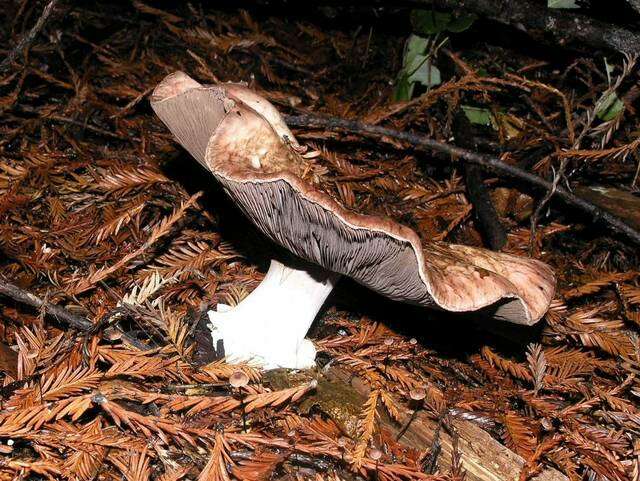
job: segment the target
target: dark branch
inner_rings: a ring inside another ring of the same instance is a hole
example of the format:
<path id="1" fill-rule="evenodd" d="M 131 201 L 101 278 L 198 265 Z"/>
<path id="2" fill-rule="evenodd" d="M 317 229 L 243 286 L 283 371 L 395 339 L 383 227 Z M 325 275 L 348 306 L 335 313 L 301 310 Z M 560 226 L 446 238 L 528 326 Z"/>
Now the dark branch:
<path id="1" fill-rule="evenodd" d="M 11 50 L 6 58 L 0 64 L 0 73 L 6 71 L 19 55 L 20 55 L 28 48 L 38 35 L 44 26 L 46 22 L 52 13 L 59 0 L 50 0 L 48 4 L 45 7 L 41 15 L 36 23 L 28 33 L 22 37 L 16 46 Z"/>
<path id="2" fill-rule="evenodd" d="M 555 42 L 561 45 L 571 44 L 584 49 L 584 45 L 633 54 L 640 53 L 640 35 L 636 32 L 589 18 L 587 16 L 561 9 L 551 9 L 539 2 L 524 0 L 411 0 L 410 4 L 416 6 L 433 6 L 444 9 L 465 12 L 472 12 L 500 23 L 510 25 L 538 39 L 552 36 Z M 383 0 L 376 2 L 383 5 L 388 4 Z M 632 0 L 630 4 L 637 4 L 637 0 Z"/>
<path id="3" fill-rule="evenodd" d="M 412 145 L 448 154 L 479 166 L 498 175 L 511 177 L 547 191 L 552 188 L 552 183 L 538 176 L 525 171 L 519 168 L 505 163 L 493 156 L 474 152 L 432 139 L 424 135 L 401 131 L 350 120 L 308 113 L 301 115 L 284 117 L 290 127 L 320 128 L 332 130 L 339 130 L 362 135 L 373 135 L 379 137 L 387 137 L 406 142 Z M 640 244 L 640 233 L 632 227 L 619 218 L 565 189 L 558 186 L 555 192 L 556 196 L 561 199 L 568 205 L 585 213 L 591 217 L 594 222 L 601 222 L 609 227 L 615 233 L 623 235 L 636 244 Z"/>
<path id="4" fill-rule="evenodd" d="M 34 294 L 0 278 L 0 294 L 10 298 L 18 302 L 37 309 L 42 309 L 45 313 L 59 321 L 81 331 L 91 333 L 95 332 L 94 325 L 91 321 L 81 316 L 79 316 L 62 307 L 55 305 L 49 303 Z M 145 349 L 147 347 L 139 341 L 123 333 L 119 335 L 125 342 L 138 348 Z"/>
<path id="5" fill-rule="evenodd" d="M 496 251 L 500 250 L 507 243 L 507 233 L 505 228 L 499 218 L 487 187 L 484 183 L 481 170 L 478 166 L 465 163 L 464 167 L 465 183 L 469 197 L 473 206 L 479 229 L 481 233 L 486 246 L 490 249 Z"/>
<path id="6" fill-rule="evenodd" d="M 500 250 L 507 243 L 507 232 L 499 217 L 488 189 L 484 182 L 480 166 L 465 162 L 463 166 L 467 194 L 473 206 L 478 229 L 482 236 L 484 245 L 490 249 L 496 251 Z M 478 146 L 471 135 L 472 129 L 471 124 L 464 114 L 454 115 L 453 126 L 454 135 L 461 147 L 477 151 Z"/>

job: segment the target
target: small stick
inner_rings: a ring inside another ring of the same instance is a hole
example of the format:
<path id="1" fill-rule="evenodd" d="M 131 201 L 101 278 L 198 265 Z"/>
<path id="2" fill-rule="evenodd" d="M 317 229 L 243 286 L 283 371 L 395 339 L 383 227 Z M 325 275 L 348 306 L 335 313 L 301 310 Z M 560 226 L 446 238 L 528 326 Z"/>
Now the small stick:
<path id="1" fill-rule="evenodd" d="M 403 2 L 415 8 L 432 8 L 477 14 L 503 24 L 510 25 L 536 39 L 549 43 L 553 42 L 553 47 L 576 47 L 580 50 L 587 50 L 586 46 L 607 49 L 615 52 L 640 53 L 640 36 L 637 31 L 591 18 L 581 13 L 574 13 L 567 10 L 548 8 L 545 2 L 526 0 L 509 1 L 497 0 L 408 0 Z M 626 0 L 630 3 L 638 4 L 637 0 Z"/>
<path id="2" fill-rule="evenodd" d="M 479 229 L 484 239 L 486 247 L 495 251 L 499 251 L 507 243 L 507 233 L 505 227 L 501 222 L 494 206 L 489 192 L 485 184 L 479 167 L 475 165 L 465 164 L 464 166 L 465 182 L 468 194 L 473 206 L 478 224 Z"/>
<path id="3" fill-rule="evenodd" d="M 284 117 L 290 127 L 321 128 L 332 130 L 340 130 L 361 135 L 374 135 L 380 137 L 387 137 L 403 141 L 412 145 L 448 154 L 480 166 L 484 169 L 503 176 L 511 177 L 548 191 L 553 187 L 553 183 L 517 167 L 505 163 L 495 156 L 470 151 L 459 147 L 435 140 L 427 136 L 368 124 L 362 122 L 333 117 L 324 116 L 311 113 L 307 113 L 300 115 L 289 115 Z M 594 222 L 601 222 L 605 224 L 613 231 L 626 237 L 635 244 L 640 244 L 640 233 L 621 219 L 558 185 L 554 194 L 568 205 L 582 211 L 590 216 Z"/>
<path id="4" fill-rule="evenodd" d="M 74 314 L 64 308 L 48 303 L 34 294 L 20 288 L 19 287 L 0 278 L 0 294 L 7 296 L 14 300 L 37 309 L 41 309 L 54 318 L 82 331 L 88 331 L 92 329 L 93 325 L 88 319 Z"/>
<path id="5" fill-rule="evenodd" d="M 17 57 L 31 45 L 42 29 L 53 11 L 59 0 L 50 0 L 48 4 L 45 7 L 37 22 L 27 34 L 22 37 L 15 47 L 11 50 L 6 58 L 0 64 L 0 74 L 7 70 Z"/>
<path id="6" fill-rule="evenodd" d="M 485 184 L 480 167 L 469 163 L 464 163 L 463 168 L 467 195 L 473 206 L 478 229 L 482 236 L 485 246 L 494 251 L 499 251 L 507 243 L 507 232 L 494 206 L 489 190 Z M 463 114 L 459 114 L 454 117 L 453 126 L 453 131 L 458 142 L 461 147 L 477 151 L 478 147 L 468 134 L 472 128 L 470 121 Z"/>
<path id="7" fill-rule="evenodd" d="M 50 304 L 34 294 L 19 287 L 1 278 L 0 279 L 0 294 L 19 302 L 37 309 L 41 309 L 50 316 L 69 325 L 74 328 L 84 332 L 92 332 L 94 328 L 94 324 L 89 320 L 81 316 L 75 314 L 60 306 Z M 118 333 L 122 340 L 139 349 L 146 350 L 148 347 L 136 339 L 133 338 L 124 333 Z"/>

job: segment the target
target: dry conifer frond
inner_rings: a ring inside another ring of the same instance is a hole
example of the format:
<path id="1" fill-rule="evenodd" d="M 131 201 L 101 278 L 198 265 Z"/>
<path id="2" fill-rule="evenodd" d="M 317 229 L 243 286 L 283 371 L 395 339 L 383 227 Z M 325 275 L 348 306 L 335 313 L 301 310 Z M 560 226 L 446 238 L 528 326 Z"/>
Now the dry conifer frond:
<path id="1" fill-rule="evenodd" d="M 19 349 L 18 354 L 18 379 L 23 379 L 33 374 L 39 363 L 40 358 L 44 357 L 44 352 L 46 344 L 46 331 L 36 328 L 33 331 L 26 327 L 22 327 L 20 334 L 16 333 L 16 341 Z"/>
<path id="2" fill-rule="evenodd" d="M 255 394 L 247 396 L 244 400 L 245 404 L 245 412 L 250 412 L 256 409 L 262 408 L 266 406 L 276 407 L 288 403 L 294 403 L 304 396 L 308 392 L 316 388 L 317 386 L 317 381 L 313 380 L 311 382 L 294 387 L 278 391 Z"/>
<path id="3" fill-rule="evenodd" d="M 180 280 L 184 280 L 195 275 L 204 275 L 204 270 L 218 265 L 235 257 L 233 254 L 224 254 L 211 246 L 208 242 L 192 240 L 174 246 L 166 253 L 156 259 L 154 265 L 142 271 L 145 276 L 158 272 L 164 277 L 176 278 Z"/>
<path id="4" fill-rule="evenodd" d="M 369 443 L 373 436 L 379 416 L 377 409 L 380 396 L 380 391 L 374 388 L 370 393 L 367 400 L 364 405 L 358 421 L 358 440 L 355 448 L 353 452 L 353 463 L 356 468 L 361 467 L 363 463 L 368 447 Z"/>
<path id="5" fill-rule="evenodd" d="M 188 415 L 192 416 L 204 411 L 208 413 L 223 413 L 231 411 L 237 408 L 241 405 L 240 401 L 232 397 L 220 396 L 178 396 L 174 395 L 170 396 L 165 396 L 156 395 L 149 399 L 157 400 L 163 398 L 168 402 L 164 405 L 163 409 L 174 412 L 185 411 Z"/>
<path id="6" fill-rule="evenodd" d="M 265 451 L 255 451 L 250 459 L 239 461 L 232 471 L 234 478 L 250 481 L 260 481 L 269 479 L 280 463 L 285 459 L 285 455 L 281 453 L 276 453 Z"/>
<path id="7" fill-rule="evenodd" d="M 237 306 L 242 300 L 248 296 L 250 292 L 245 286 L 239 285 L 232 285 L 227 287 L 225 292 L 222 295 L 224 303 L 232 307 Z"/>
<path id="8" fill-rule="evenodd" d="M 101 394 L 97 394 L 92 397 L 92 401 L 99 406 L 112 418 L 116 425 L 120 427 L 124 425 L 130 428 L 134 433 L 141 433 L 147 437 L 151 437 L 155 433 L 165 444 L 169 444 L 169 437 L 173 437 L 177 442 L 186 441 L 192 445 L 196 444 L 193 438 L 185 428 L 178 423 L 168 418 L 159 418 L 155 416 L 145 416 L 126 409 L 114 402 L 110 401 Z"/>
<path id="9" fill-rule="evenodd" d="M 392 394 L 385 390 L 380 390 L 380 399 L 385 407 L 390 417 L 399 423 L 401 421 L 400 410 L 396 400 L 393 398 Z"/>
<path id="10" fill-rule="evenodd" d="M 230 448 L 226 441 L 222 433 L 216 433 L 213 447 L 210 452 L 210 456 L 209 460 L 201 472 L 198 477 L 198 481 L 231 481 L 227 467 L 228 466 L 234 467 L 234 463 L 229 455 Z"/>
<path id="11" fill-rule="evenodd" d="M 521 455 L 526 458 L 533 455 L 537 444 L 536 438 L 531 428 L 527 419 L 512 411 L 507 411 L 502 418 L 505 429 L 503 439 L 506 445 Z"/>
<path id="12" fill-rule="evenodd" d="M 113 363 L 105 375 L 109 377 L 124 376 L 137 378 L 154 377 L 175 377 L 175 359 L 166 359 L 159 356 L 141 355 L 132 355 L 123 360 L 119 360 Z"/>
<path id="13" fill-rule="evenodd" d="M 297 427 L 296 431 L 299 433 L 301 438 L 306 442 L 310 442 L 319 449 L 326 452 L 333 451 L 339 454 L 338 445 L 338 439 L 342 433 L 341 429 L 336 423 L 329 419 L 324 419 L 318 415 L 313 417 L 304 419 Z"/>
<path id="14" fill-rule="evenodd" d="M 339 355 L 334 360 L 337 362 L 342 363 L 348 366 L 360 375 L 368 379 L 373 384 L 378 385 L 382 378 L 382 376 L 378 371 L 383 369 L 385 367 L 365 359 L 346 354 L 341 355 L 334 353 Z M 326 351 L 333 354 L 332 350 L 328 350 Z"/>
<path id="15" fill-rule="evenodd" d="M 637 150 L 640 145 L 640 139 L 635 139 L 635 140 L 624 145 L 606 149 L 594 150 L 583 149 L 581 150 L 569 150 L 558 153 L 558 156 L 562 158 L 568 157 L 575 158 L 587 161 L 591 161 L 610 158 L 615 159 L 625 160 L 633 151 Z"/>
<path id="16" fill-rule="evenodd" d="M 629 413 L 638 414 L 640 411 L 634 404 L 617 396 L 630 384 L 630 377 L 627 381 L 611 390 L 604 390 L 596 387 L 595 390 L 596 395 L 606 402 L 609 406 L 613 410 L 625 413 Z"/>
<path id="17" fill-rule="evenodd" d="M 631 447 L 630 444 L 630 440 L 625 436 L 623 432 L 596 426 L 592 426 L 578 421 L 569 421 L 566 424 L 569 429 L 573 431 L 577 431 L 580 435 L 589 440 L 600 445 L 609 450 L 622 454 Z"/>
<path id="18" fill-rule="evenodd" d="M 584 455 L 583 462 L 595 472 L 607 479 L 618 481 L 624 481 L 628 479 L 625 468 L 616 457 L 616 455 L 604 447 L 592 442 L 576 431 L 572 431 L 565 438 L 575 451 Z"/>
<path id="19" fill-rule="evenodd" d="M 382 374 L 391 379 L 401 384 L 405 388 L 409 390 L 421 387 L 424 383 L 419 379 L 418 379 L 410 372 L 405 369 L 392 366 L 387 366 L 387 368 L 381 367 Z"/>
<path id="20" fill-rule="evenodd" d="M 178 354 L 184 359 L 186 358 L 188 349 L 186 345 L 187 338 L 189 334 L 189 327 L 185 321 L 185 316 L 174 313 L 167 309 L 163 309 L 163 320 L 167 326 L 166 331 L 169 339 Z"/>
<path id="21" fill-rule="evenodd" d="M 72 449 L 72 453 L 65 459 L 63 475 L 72 481 L 90 481 L 94 479 L 102 467 L 109 449 L 122 446 L 122 438 L 111 433 L 103 431 L 104 426 L 100 419 L 97 419 L 78 432 L 71 426 L 63 431 L 65 435 L 63 443 Z M 131 442 L 126 445 L 131 448 Z"/>
<path id="22" fill-rule="evenodd" d="M 571 299 L 597 293 L 604 288 L 612 284 L 631 280 L 638 277 L 639 273 L 634 271 L 633 272 L 617 273 L 602 273 L 594 280 L 575 288 L 563 292 L 563 296 L 567 299 Z"/>
<path id="23" fill-rule="evenodd" d="M 138 168 L 131 168 L 129 169 L 120 169 L 104 173 L 97 186 L 101 190 L 113 194 L 125 195 L 137 190 L 142 190 L 156 183 L 164 183 L 169 181 L 164 175 L 154 170 Z"/>
<path id="24" fill-rule="evenodd" d="M 640 305 L 640 287 L 633 286 L 629 285 L 620 285 L 620 292 L 625 298 L 628 303 L 634 305 Z"/>
<path id="25" fill-rule="evenodd" d="M 222 360 L 218 361 L 215 361 L 201 367 L 200 370 L 205 373 L 215 382 L 224 379 L 229 379 L 235 370 L 240 370 L 246 374 L 251 382 L 258 382 L 261 378 L 261 371 L 249 365 L 243 364 L 230 365 Z"/>
<path id="26" fill-rule="evenodd" d="M 178 467 L 176 468 L 169 468 L 157 478 L 160 481 L 180 481 L 186 477 L 190 470 L 189 468 L 185 467 Z"/>
<path id="27" fill-rule="evenodd" d="M 522 364 L 511 361 L 503 358 L 493 351 L 487 346 L 482 348 L 481 354 L 491 365 L 496 367 L 502 371 L 508 373 L 518 379 L 530 382 L 533 380 L 532 376 L 527 367 Z"/>
<path id="28" fill-rule="evenodd" d="M 130 223 L 135 219 L 139 217 L 146 204 L 144 200 L 136 200 L 131 205 L 127 205 L 119 211 L 106 213 L 104 223 L 91 236 L 94 243 L 98 244 L 107 239 L 118 234 L 123 227 Z"/>
<path id="29" fill-rule="evenodd" d="M 536 394 L 541 389 L 542 389 L 547 368 L 547 363 L 545 354 L 540 344 L 532 344 L 528 346 L 527 359 L 529 368 L 534 384 L 534 393 Z"/>
<path id="30" fill-rule="evenodd" d="M 566 318 L 566 325 L 569 330 L 568 333 L 577 339 L 584 345 L 588 347 L 597 347 L 610 354 L 625 356 L 632 352 L 632 344 L 627 331 L 625 331 L 623 322 L 619 320 L 609 320 L 598 317 L 598 310 L 583 310 L 575 312 Z"/>
<path id="31" fill-rule="evenodd" d="M 17 479 L 24 479 L 32 474 L 40 475 L 50 479 L 55 479 L 56 474 L 58 477 L 62 471 L 58 464 L 51 460 L 23 460 L 18 459 L 8 461 L 2 467 L 10 472 L 12 477 L 7 479 L 14 481 Z"/>
<path id="32" fill-rule="evenodd" d="M 141 285 L 135 285 L 130 292 L 122 297 L 121 304 L 127 304 L 133 307 L 143 305 L 163 287 L 176 279 L 172 278 L 163 278 L 157 271 L 146 277 Z M 158 307 L 159 300 L 150 301 L 151 307 Z"/>
<path id="33" fill-rule="evenodd" d="M 29 406 L 7 410 L 0 415 L 0 436 L 13 437 L 21 437 L 33 430 L 38 430 L 45 424 L 54 420 L 61 419 L 66 416 L 70 416 L 74 421 L 80 418 L 87 410 L 91 408 L 91 394 L 75 397 L 71 397 L 55 402 L 48 404 L 47 409 L 43 409 L 42 405 Z"/>
<path id="34" fill-rule="evenodd" d="M 96 475 L 102 466 L 105 460 L 106 449 L 99 446 L 88 446 L 87 450 L 77 450 L 65 460 L 63 474 L 68 479 L 82 481 L 90 481 L 96 477 Z"/>
<path id="35" fill-rule="evenodd" d="M 447 404 L 446 399 L 442 391 L 433 385 L 429 385 L 426 390 L 425 404 L 431 411 L 436 417 L 442 416 L 447 410 Z"/>
<path id="36" fill-rule="evenodd" d="M 38 392 L 34 393 L 34 396 L 38 396 L 45 401 L 53 401 L 63 399 L 97 387 L 102 375 L 96 369 L 80 366 L 73 370 L 71 366 L 67 366 L 57 372 L 54 371 L 47 376 L 43 376 L 43 379 L 38 386 Z"/>
<path id="37" fill-rule="evenodd" d="M 141 452 L 131 451 L 123 455 L 118 456 L 110 455 L 109 459 L 121 472 L 127 481 L 150 481 L 151 471 L 149 464 L 150 459 L 147 453 L 147 447 Z"/>
<path id="38" fill-rule="evenodd" d="M 585 373 L 591 372 L 597 368 L 605 370 L 610 363 L 595 356 L 593 352 L 585 351 L 564 346 L 556 346 L 549 348 L 545 348 L 544 352 L 549 368 L 558 367 L 565 365 L 571 365 L 576 366 L 576 372 L 582 367 Z"/>
<path id="39" fill-rule="evenodd" d="M 120 269 L 128 265 L 134 259 L 140 255 L 161 238 L 170 232 L 174 224 L 178 222 L 184 215 L 187 210 L 195 204 L 201 193 L 197 193 L 179 207 L 169 216 L 165 218 L 154 227 L 146 241 L 138 248 L 128 254 L 111 266 L 105 266 L 89 274 L 89 276 L 79 280 L 69 286 L 69 290 L 75 294 L 79 294 L 92 288 L 97 283 L 105 279 Z"/>
<path id="40" fill-rule="evenodd" d="M 383 336 L 389 332 L 382 324 L 375 323 L 366 323 L 360 328 L 350 335 L 344 336 L 331 337 L 319 340 L 317 343 L 318 348 L 325 349 L 336 349 L 343 348 L 347 346 L 353 346 L 362 347 L 377 342 Z M 348 324 L 344 325 L 340 324 L 341 327 L 350 327 Z"/>

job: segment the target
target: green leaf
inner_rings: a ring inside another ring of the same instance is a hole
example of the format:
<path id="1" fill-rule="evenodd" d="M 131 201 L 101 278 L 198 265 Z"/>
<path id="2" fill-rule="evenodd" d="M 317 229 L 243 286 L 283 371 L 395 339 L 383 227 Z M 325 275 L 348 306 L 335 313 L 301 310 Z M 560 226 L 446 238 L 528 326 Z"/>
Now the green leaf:
<path id="1" fill-rule="evenodd" d="M 577 0 L 548 0 L 548 8 L 559 9 L 575 9 L 580 8 L 576 1 Z"/>
<path id="2" fill-rule="evenodd" d="M 409 83 L 406 75 L 401 75 L 396 82 L 394 93 L 394 101 L 407 101 L 411 99 L 415 85 L 415 83 Z"/>
<path id="3" fill-rule="evenodd" d="M 414 63 L 416 57 L 425 53 L 428 43 L 428 39 L 412 34 L 409 38 L 406 45 L 404 57 L 403 62 L 403 66 L 405 67 Z"/>
<path id="4" fill-rule="evenodd" d="M 419 55 L 414 58 L 413 63 L 405 68 L 405 71 L 408 76 L 409 83 L 420 83 L 427 87 L 432 87 L 441 83 L 441 75 L 439 70 L 436 66 L 432 65 L 430 59 L 423 55 Z"/>
<path id="5" fill-rule="evenodd" d="M 469 121 L 473 124 L 487 126 L 492 126 L 492 116 L 491 111 L 485 108 L 482 108 L 465 105 L 462 105 L 461 107 L 465 115 Z"/>
<path id="6" fill-rule="evenodd" d="M 394 99 L 397 101 L 405 101 L 411 99 L 415 88 L 415 84 L 419 83 L 427 87 L 430 87 L 441 83 L 441 77 L 440 72 L 437 68 L 431 64 L 426 52 L 428 44 L 428 39 L 415 35 L 411 35 L 406 43 L 403 61 L 403 68 L 399 73 L 394 92 Z"/>
<path id="7" fill-rule="evenodd" d="M 469 15 L 463 15 L 459 17 L 452 19 L 448 25 L 447 30 L 454 33 L 458 33 L 462 32 L 466 30 L 473 24 L 477 17 L 474 13 Z"/>
<path id="8" fill-rule="evenodd" d="M 611 92 L 604 100 L 596 112 L 596 116 L 601 120 L 606 122 L 611 120 L 617 117 L 624 109 L 624 104 L 622 100 L 620 100 L 615 92 Z"/>
<path id="9" fill-rule="evenodd" d="M 428 35 L 440 33 L 446 30 L 450 22 L 452 17 L 450 13 L 440 12 L 429 10 L 413 10 L 411 14 L 411 22 L 415 30 L 421 34 Z"/>

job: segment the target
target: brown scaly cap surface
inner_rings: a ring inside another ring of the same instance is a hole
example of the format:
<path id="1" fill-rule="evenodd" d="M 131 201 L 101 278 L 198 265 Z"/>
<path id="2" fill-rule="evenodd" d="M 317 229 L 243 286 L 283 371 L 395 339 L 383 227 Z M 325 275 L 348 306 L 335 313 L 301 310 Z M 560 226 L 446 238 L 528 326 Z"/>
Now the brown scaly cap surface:
<path id="1" fill-rule="evenodd" d="M 184 147 L 221 182 L 227 192 L 266 236 L 294 253 L 327 269 L 350 277 L 373 290 L 394 300 L 456 312 L 487 310 L 493 317 L 516 323 L 530 325 L 538 321 L 548 309 L 555 287 L 555 276 L 547 265 L 539 261 L 467 246 L 422 241 L 414 231 L 387 218 L 359 214 L 348 211 L 329 196 L 301 179 L 305 161 L 296 152 L 297 143 L 275 108 L 266 100 L 245 87 L 235 84 L 202 86 L 183 73 L 178 71 L 164 79 L 152 95 L 152 107 Z"/>

